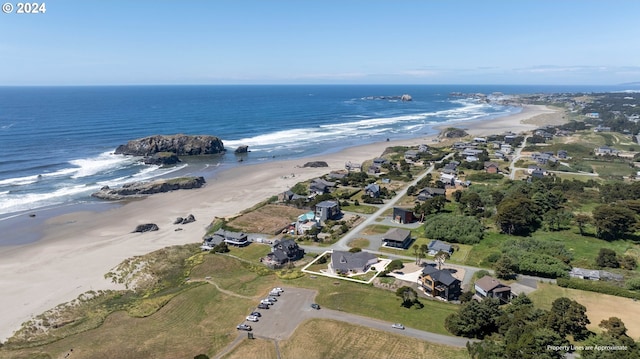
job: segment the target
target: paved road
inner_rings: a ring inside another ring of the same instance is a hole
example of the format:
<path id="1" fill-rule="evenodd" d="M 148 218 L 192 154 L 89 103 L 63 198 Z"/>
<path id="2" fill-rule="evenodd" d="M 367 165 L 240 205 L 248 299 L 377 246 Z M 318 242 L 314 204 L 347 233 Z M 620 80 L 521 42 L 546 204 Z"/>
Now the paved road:
<path id="1" fill-rule="evenodd" d="M 510 173 L 509 178 L 512 180 L 516 179 L 515 178 L 515 173 L 517 169 L 521 169 L 515 167 L 515 163 L 520 159 L 522 150 L 526 145 L 527 139 L 532 136 L 526 135 L 521 145 L 516 149 L 515 154 L 509 166 Z"/>
<path id="2" fill-rule="evenodd" d="M 348 250 L 349 248 L 347 244 L 354 239 L 355 236 L 366 227 L 372 224 L 386 211 L 393 207 L 406 193 L 408 188 L 415 185 L 428 174 L 434 170 L 434 164 L 412 182 L 405 186 L 391 199 L 379 208 L 376 212 L 369 216 L 357 226 L 352 229 L 337 242 L 330 247 L 330 249 L 344 250 Z M 449 154 L 439 161 L 440 162 L 453 156 L 453 154 Z"/>
<path id="3" fill-rule="evenodd" d="M 278 297 L 278 301 L 267 310 L 258 310 L 262 315 L 258 322 L 244 322 L 252 326 L 255 337 L 279 340 L 284 340 L 289 338 L 300 324 L 306 320 L 314 318 L 335 320 L 371 328 L 441 344 L 464 348 L 469 339 L 433 333 L 410 328 L 404 330 L 392 329 L 392 323 L 344 312 L 322 308 L 318 310 L 312 309 L 310 305 L 315 302 L 316 291 L 307 289 L 291 287 L 285 287 L 284 292 Z"/>

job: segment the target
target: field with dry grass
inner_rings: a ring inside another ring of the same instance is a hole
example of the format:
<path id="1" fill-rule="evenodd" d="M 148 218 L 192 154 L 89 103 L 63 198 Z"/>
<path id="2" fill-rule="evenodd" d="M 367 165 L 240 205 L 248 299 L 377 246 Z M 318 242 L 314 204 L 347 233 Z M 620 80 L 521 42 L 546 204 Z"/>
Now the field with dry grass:
<path id="1" fill-rule="evenodd" d="M 275 349 L 275 343 L 270 340 L 257 338 L 255 339 L 245 339 L 241 342 L 229 353 L 221 357 L 224 359 L 274 359 L 278 358 Z"/>
<path id="2" fill-rule="evenodd" d="M 445 359 L 468 358 L 466 349 L 457 348 L 431 343 L 416 339 L 359 326 L 337 321 L 313 319 L 301 324 L 290 339 L 280 342 L 280 352 L 283 359 L 305 358 L 310 359 L 321 358 L 392 358 L 397 359 L 408 358 L 422 358 Z"/>
<path id="3" fill-rule="evenodd" d="M 539 283 L 536 291 L 530 294 L 530 297 L 537 306 L 546 309 L 550 309 L 553 301 L 558 298 L 562 297 L 566 297 L 576 301 L 588 308 L 586 313 L 591 323 L 587 328 L 595 332 L 603 331 L 597 326 L 603 319 L 607 319 L 611 317 L 619 317 L 624 323 L 628 330 L 628 335 L 636 340 L 640 339 L 640 321 L 636 320 L 640 317 L 640 303 L 629 298 L 625 298 L 598 293 L 560 287 L 555 285 Z"/>
<path id="4" fill-rule="evenodd" d="M 228 224 L 230 227 L 241 230 L 248 233 L 263 233 L 271 235 L 278 234 L 286 226 L 297 219 L 297 217 L 307 211 L 288 206 L 269 204 L 247 213 L 245 213 L 231 220 Z"/>

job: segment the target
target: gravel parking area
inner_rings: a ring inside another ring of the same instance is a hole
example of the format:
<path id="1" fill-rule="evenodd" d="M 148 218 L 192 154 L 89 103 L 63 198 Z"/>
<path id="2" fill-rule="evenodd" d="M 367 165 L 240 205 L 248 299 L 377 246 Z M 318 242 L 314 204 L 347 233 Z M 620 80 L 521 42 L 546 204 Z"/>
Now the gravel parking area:
<path id="1" fill-rule="evenodd" d="M 262 314 L 258 322 L 251 322 L 245 321 L 245 323 L 252 326 L 254 335 L 267 338 L 280 340 L 288 338 L 294 331 L 300 323 L 307 319 L 314 317 L 316 310 L 311 308 L 312 304 L 316 295 L 316 291 L 299 288 L 283 287 L 284 293 L 277 297 L 277 301 L 267 309 L 254 309 Z"/>

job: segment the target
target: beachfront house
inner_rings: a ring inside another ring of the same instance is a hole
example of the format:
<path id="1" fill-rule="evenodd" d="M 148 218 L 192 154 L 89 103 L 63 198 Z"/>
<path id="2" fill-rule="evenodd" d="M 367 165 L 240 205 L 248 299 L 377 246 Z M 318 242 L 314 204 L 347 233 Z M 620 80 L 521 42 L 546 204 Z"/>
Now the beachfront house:
<path id="1" fill-rule="evenodd" d="M 309 189 L 310 193 L 315 193 L 319 195 L 321 194 L 325 194 L 330 192 L 335 188 L 336 184 L 335 182 L 326 181 L 326 180 L 319 178 L 317 178 L 312 180 L 309 186 Z"/>
<path id="2" fill-rule="evenodd" d="M 236 246 L 240 247 L 249 245 L 250 243 L 246 233 L 229 231 L 223 229 L 219 229 L 210 236 L 205 239 L 205 241 L 208 245 L 213 247 L 217 244 L 224 242 L 228 245 Z"/>
<path id="3" fill-rule="evenodd" d="M 300 248 L 294 240 L 290 239 L 284 239 L 286 240 L 276 241 L 272 247 L 271 252 L 262 260 L 266 265 L 272 267 L 279 267 L 287 263 L 295 261 L 303 258 L 305 253 L 304 249 Z"/>
<path id="4" fill-rule="evenodd" d="M 397 228 L 390 228 L 382 237 L 382 241 L 384 246 L 395 248 L 406 249 L 408 248 L 412 240 L 410 231 L 405 229 Z"/>

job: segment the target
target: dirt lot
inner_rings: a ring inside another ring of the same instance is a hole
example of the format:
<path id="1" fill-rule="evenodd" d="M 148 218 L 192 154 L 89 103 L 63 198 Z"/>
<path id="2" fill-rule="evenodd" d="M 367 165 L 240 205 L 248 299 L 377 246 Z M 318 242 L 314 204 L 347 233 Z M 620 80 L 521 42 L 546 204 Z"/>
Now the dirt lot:
<path id="1" fill-rule="evenodd" d="M 279 234 L 283 228 L 297 219 L 297 217 L 307 211 L 288 206 L 278 205 L 266 205 L 256 210 L 242 215 L 233 219 L 229 224 L 231 227 L 239 229 L 247 233 L 262 233 L 272 235 Z"/>

